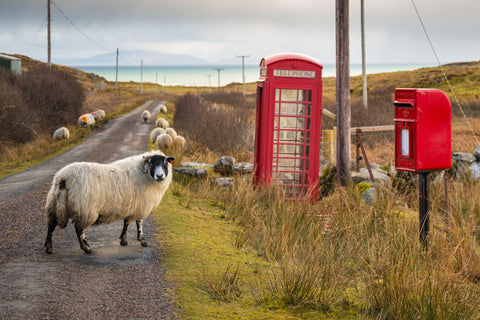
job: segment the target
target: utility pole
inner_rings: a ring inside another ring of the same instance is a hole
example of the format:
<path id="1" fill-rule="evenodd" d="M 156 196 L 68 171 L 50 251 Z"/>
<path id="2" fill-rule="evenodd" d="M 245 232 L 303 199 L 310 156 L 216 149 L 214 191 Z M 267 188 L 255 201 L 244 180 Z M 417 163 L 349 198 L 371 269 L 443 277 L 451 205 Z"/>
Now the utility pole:
<path id="1" fill-rule="evenodd" d="M 218 72 L 218 91 L 220 91 L 220 71 L 224 69 L 225 68 L 213 68 L 213 70 L 217 70 Z"/>
<path id="2" fill-rule="evenodd" d="M 117 47 L 116 58 L 116 76 L 115 91 L 118 91 L 118 62 L 119 54 L 119 50 Z"/>
<path id="3" fill-rule="evenodd" d="M 349 0 L 336 0 L 336 84 L 337 128 L 337 155 L 336 159 L 337 171 L 337 180 L 344 186 L 349 184 L 351 180 L 351 135 L 350 131 L 351 121 L 350 81 L 349 54 Z"/>
<path id="4" fill-rule="evenodd" d="M 47 35 L 48 55 L 48 68 L 51 69 L 51 0 L 47 0 Z"/>
<path id="5" fill-rule="evenodd" d="M 214 75 L 209 74 L 207 75 L 206 75 L 209 79 L 209 93 L 211 93 L 211 77 Z"/>
<path id="6" fill-rule="evenodd" d="M 363 103 L 363 107 L 366 111 L 368 108 L 367 86 L 366 64 L 365 43 L 365 30 L 364 9 L 364 0 L 361 0 L 361 31 L 362 53 L 362 71 L 363 79 L 362 83 Z"/>
<path id="7" fill-rule="evenodd" d="M 246 57 L 250 57 L 250 55 L 236 55 L 236 57 L 241 57 L 242 59 L 242 70 L 243 86 L 243 97 L 245 100 L 245 80 L 244 63 L 244 58 Z"/>
<path id="8" fill-rule="evenodd" d="M 141 83 L 140 94 L 144 93 L 143 92 L 143 58 L 141 61 Z"/>

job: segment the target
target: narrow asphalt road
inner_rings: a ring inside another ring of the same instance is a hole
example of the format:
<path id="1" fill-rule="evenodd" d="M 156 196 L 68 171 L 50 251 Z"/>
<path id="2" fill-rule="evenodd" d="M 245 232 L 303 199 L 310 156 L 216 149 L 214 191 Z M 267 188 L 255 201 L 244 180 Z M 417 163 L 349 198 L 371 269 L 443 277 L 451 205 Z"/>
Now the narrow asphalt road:
<path id="1" fill-rule="evenodd" d="M 56 157 L 23 172 L 0 180 L 0 284 L 0 318 L 5 319 L 174 319 L 176 312 L 172 294 L 172 286 L 164 278 L 165 271 L 155 235 L 154 221 L 151 217 L 144 223 L 144 232 L 151 246 L 144 248 L 136 241 L 135 228 L 131 227 L 128 233 L 129 247 L 119 246 L 119 236 L 124 222 L 120 222 L 86 229 L 86 234 L 96 253 L 90 255 L 84 254 L 77 242 L 73 226 L 69 224 L 64 230 L 57 228 L 53 240 L 54 255 L 46 255 L 43 247 L 46 231 L 44 207 L 51 180 L 56 171 L 67 164 L 77 161 L 90 161 L 106 163 L 146 151 L 148 147 L 148 136 L 154 122 L 144 123 L 140 116 L 144 109 L 150 109 L 153 119 L 159 111 L 159 102 L 147 102 L 130 113 L 109 121 L 81 144 Z"/>

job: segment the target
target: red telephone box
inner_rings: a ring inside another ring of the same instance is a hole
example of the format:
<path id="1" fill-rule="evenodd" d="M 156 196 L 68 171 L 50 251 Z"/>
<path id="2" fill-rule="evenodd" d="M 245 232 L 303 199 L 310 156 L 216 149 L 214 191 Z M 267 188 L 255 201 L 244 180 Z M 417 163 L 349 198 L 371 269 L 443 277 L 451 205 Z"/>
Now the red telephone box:
<path id="1" fill-rule="evenodd" d="M 395 109 L 395 169 L 414 172 L 447 169 L 451 167 L 451 106 L 448 96 L 440 90 L 434 89 L 396 89 L 394 105 Z"/>
<path id="2" fill-rule="evenodd" d="M 283 187 L 288 199 L 301 199 L 310 189 L 312 200 L 317 196 L 320 156 L 322 81 L 322 64 L 315 59 L 299 54 L 277 54 L 262 59 L 260 63 L 260 78 L 257 84 L 256 132 L 255 149 L 255 164 L 254 185 L 274 182 Z"/>

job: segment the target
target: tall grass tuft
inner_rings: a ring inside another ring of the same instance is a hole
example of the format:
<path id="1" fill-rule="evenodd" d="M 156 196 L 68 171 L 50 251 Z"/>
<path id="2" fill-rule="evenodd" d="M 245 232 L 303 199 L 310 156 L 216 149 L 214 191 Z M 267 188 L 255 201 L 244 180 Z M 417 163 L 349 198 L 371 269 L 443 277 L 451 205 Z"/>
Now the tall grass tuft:
<path id="1" fill-rule="evenodd" d="M 239 285 L 239 279 L 240 275 L 239 266 L 233 267 L 230 263 L 224 272 L 220 275 L 216 275 L 206 271 L 207 270 L 203 270 L 203 275 L 200 280 L 201 285 L 202 289 L 211 295 L 213 299 L 217 300 L 226 301 L 226 302 L 234 300 L 240 297 L 242 292 Z"/>

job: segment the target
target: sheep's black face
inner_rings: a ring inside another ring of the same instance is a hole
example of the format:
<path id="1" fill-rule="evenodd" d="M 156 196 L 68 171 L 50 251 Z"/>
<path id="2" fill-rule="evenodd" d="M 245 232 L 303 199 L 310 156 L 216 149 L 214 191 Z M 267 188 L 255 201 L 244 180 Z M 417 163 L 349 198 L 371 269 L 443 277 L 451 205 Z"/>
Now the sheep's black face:
<path id="1" fill-rule="evenodd" d="M 155 155 L 148 159 L 148 163 L 149 167 L 148 172 L 151 178 L 158 182 L 162 182 L 168 175 L 169 171 L 168 164 L 173 162 L 176 159 L 173 157 L 168 157 L 157 155 Z M 146 168 L 147 170 L 147 165 Z"/>

